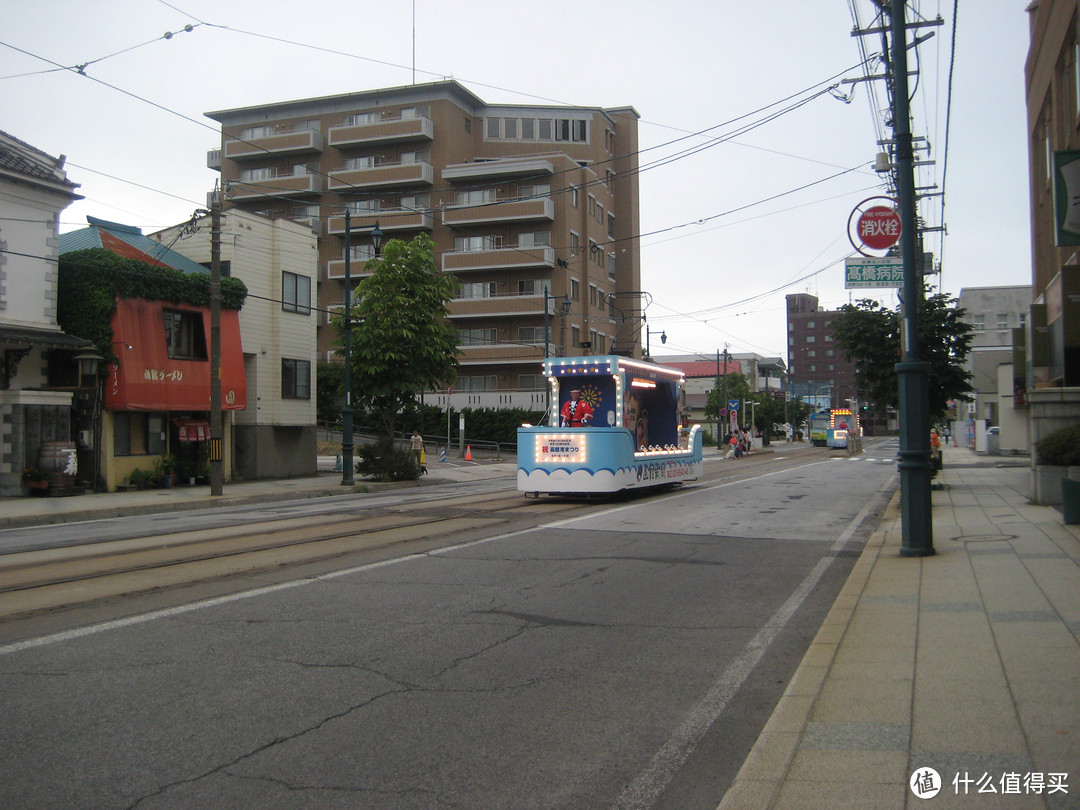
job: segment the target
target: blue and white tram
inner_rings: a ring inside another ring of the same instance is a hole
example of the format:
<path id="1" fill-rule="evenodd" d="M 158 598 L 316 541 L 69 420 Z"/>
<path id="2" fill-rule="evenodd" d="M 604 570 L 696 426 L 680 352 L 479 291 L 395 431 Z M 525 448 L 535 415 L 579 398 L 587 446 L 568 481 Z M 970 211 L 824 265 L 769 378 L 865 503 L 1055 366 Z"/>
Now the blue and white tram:
<path id="1" fill-rule="evenodd" d="M 552 494 L 609 494 L 624 490 L 676 484 L 701 477 L 703 436 L 699 426 L 685 428 L 681 426 L 680 392 L 685 378 L 680 370 L 618 356 L 545 359 L 543 367 L 549 383 L 548 426 L 522 426 L 517 430 L 518 461 L 517 488 L 527 495 Z M 587 404 L 593 413 L 592 421 L 585 427 L 561 427 L 560 416 L 573 388 L 580 390 L 579 399 Z"/>

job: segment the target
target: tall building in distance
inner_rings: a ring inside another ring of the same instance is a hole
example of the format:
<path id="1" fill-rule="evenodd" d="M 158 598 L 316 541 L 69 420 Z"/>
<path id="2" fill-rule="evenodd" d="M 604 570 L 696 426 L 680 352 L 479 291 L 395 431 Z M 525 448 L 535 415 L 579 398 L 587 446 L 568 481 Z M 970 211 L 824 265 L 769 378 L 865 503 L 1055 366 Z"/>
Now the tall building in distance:
<path id="1" fill-rule="evenodd" d="M 848 400 L 858 398 L 855 386 L 855 362 L 847 360 L 834 341 L 833 311 L 820 309 L 818 297 L 801 293 L 786 295 L 788 339 L 788 353 L 787 370 L 792 392 L 808 403 L 820 408 L 849 406 Z"/>
<path id="2" fill-rule="evenodd" d="M 448 307 L 463 350 L 457 391 L 542 390 L 541 360 L 546 356 L 619 353 L 640 356 L 640 295 L 638 147 L 637 114 L 633 108 L 490 105 L 453 80 L 210 112 L 208 116 L 221 124 L 221 149 L 211 153 L 207 163 L 221 172 L 227 206 L 275 217 L 288 217 L 309 223 L 319 238 L 319 359 L 337 359 L 338 335 L 326 324 L 344 306 L 345 210 L 350 210 L 350 272 L 354 282 L 364 275 L 364 263 L 374 255 L 370 235 L 377 222 L 386 239 L 428 234 L 435 244 L 437 265 L 460 280 L 460 295 Z"/>

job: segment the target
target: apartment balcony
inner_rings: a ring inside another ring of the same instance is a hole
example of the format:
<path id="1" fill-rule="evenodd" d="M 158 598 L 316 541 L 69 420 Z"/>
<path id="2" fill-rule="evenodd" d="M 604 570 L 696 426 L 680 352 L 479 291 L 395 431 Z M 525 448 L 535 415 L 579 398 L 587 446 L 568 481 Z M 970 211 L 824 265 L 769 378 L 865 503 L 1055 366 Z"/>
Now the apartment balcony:
<path id="1" fill-rule="evenodd" d="M 492 203 L 448 207 L 443 211 L 442 222 L 448 226 L 459 226 L 521 221 L 554 221 L 554 203 L 550 197 L 526 199 L 501 201 Z"/>
<path id="2" fill-rule="evenodd" d="M 549 246 L 521 248 L 508 247 L 485 250 L 454 252 L 443 252 L 442 257 L 442 271 L 447 272 L 476 271 L 527 268 L 553 268 L 555 264 L 554 248 Z"/>
<path id="3" fill-rule="evenodd" d="M 459 164 L 449 164 L 442 170 L 442 179 L 449 181 L 483 181 L 525 176 L 541 176 L 554 174 L 555 168 L 552 160 L 539 157 L 519 157 L 493 160 L 483 160 Z"/>
<path id="4" fill-rule="evenodd" d="M 227 139 L 224 143 L 224 157 L 233 160 L 263 159 L 276 156 L 287 156 L 319 153 L 323 151 L 323 133 L 317 130 L 306 129 L 298 131 L 286 131 L 272 135 L 241 140 L 237 139 Z"/>
<path id="5" fill-rule="evenodd" d="M 358 190 L 381 187 L 428 186 L 433 185 L 433 167 L 427 162 L 413 162 L 411 163 L 387 164 L 366 168 L 334 170 L 330 172 L 329 190 L 334 191 Z"/>
<path id="6" fill-rule="evenodd" d="M 327 261 L 327 278 L 331 280 L 344 281 L 345 275 L 345 260 L 344 258 Z M 372 274 L 364 269 L 369 259 L 359 259 L 353 258 L 350 264 L 350 280 L 355 283 L 356 280 L 370 276 Z"/>
<path id="7" fill-rule="evenodd" d="M 386 119 L 373 123 L 336 126 L 329 129 L 329 145 L 335 147 L 344 147 L 403 142 L 433 141 L 433 122 L 427 117 L 408 117 L 410 118 Z"/>
<path id="8" fill-rule="evenodd" d="M 485 298 L 470 298 L 454 299 L 448 303 L 449 318 L 496 318 L 520 316 L 543 317 L 544 299 L 543 295 L 533 296 L 505 295 Z"/>
<path id="9" fill-rule="evenodd" d="M 303 175 L 285 175 L 269 179 L 246 181 L 233 180 L 228 183 L 227 198 L 235 202 L 257 199 L 261 200 L 267 197 L 289 197 L 323 193 L 324 177 L 318 174 L 305 174 Z"/>
<path id="10" fill-rule="evenodd" d="M 369 212 L 351 215 L 351 229 L 354 234 L 372 230 L 378 221 L 381 230 L 388 235 L 403 231 L 433 231 L 434 216 L 429 212 L 404 210 L 405 209 L 385 209 L 377 212 Z M 344 235 L 345 230 L 345 215 L 337 215 L 328 219 L 328 234 Z"/>
<path id="11" fill-rule="evenodd" d="M 538 372 L 544 358 L 544 344 L 541 342 L 533 344 L 511 344 L 483 345 L 475 346 L 463 345 L 459 346 L 463 353 L 459 358 L 460 366 L 520 364 L 536 364 Z"/>

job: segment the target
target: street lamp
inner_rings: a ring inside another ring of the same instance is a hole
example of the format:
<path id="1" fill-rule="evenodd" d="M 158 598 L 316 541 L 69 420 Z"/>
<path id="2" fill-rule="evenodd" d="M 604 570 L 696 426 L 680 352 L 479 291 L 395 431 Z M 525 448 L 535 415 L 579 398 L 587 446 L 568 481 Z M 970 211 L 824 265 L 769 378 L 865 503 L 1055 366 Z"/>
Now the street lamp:
<path id="1" fill-rule="evenodd" d="M 648 326 L 646 329 L 646 359 L 651 359 L 650 336 L 655 330 L 648 329 Z M 661 331 L 659 332 L 662 344 L 666 344 L 667 337 L 665 331 Z"/>
<path id="2" fill-rule="evenodd" d="M 345 403 L 342 412 L 342 486 L 350 486 L 354 485 L 353 440 L 353 411 L 351 403 L 351 364 L 350 360 L 351 334 L 351 209 L 346 205 L 345 214 L 345 286 L 344 357 L 345 369 L 344 373 Z M 380 255 L 383 234 L 377 220 L 371 234 L 375 257 Z"/>

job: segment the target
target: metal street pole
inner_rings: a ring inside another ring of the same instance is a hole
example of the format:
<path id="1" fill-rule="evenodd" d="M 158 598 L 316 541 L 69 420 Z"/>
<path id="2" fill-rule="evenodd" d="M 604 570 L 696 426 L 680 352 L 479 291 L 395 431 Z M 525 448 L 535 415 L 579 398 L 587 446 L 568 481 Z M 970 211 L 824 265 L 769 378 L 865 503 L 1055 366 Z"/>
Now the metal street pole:
<path id="1" fill-rule="evenodd" d="M 215 186 L 211 208 L 211 279 L 210 288 L 211 322 L 210 340 L 211 344 L 210 393 L 211 406 L 209 455 L 210 467 L 210 494 L 217 497 L 223 494 L 224 473 L 223 462 L 223 436 L 221 386 L 221 283 L 220 251 L 221 239 L 221 197 L 219 188 Z"/>
<path id="2" fill-rule="evenodd" d="M 347 205 L 345 209 L 344 268 L 345 281 L 344 308 L 344 376 L 345 402 L 342 412 L 342 486 L 354 486 L 354 469 L 353 452 L 354 448 L 353 427 L 353 410 L 351 400 L 351 363 L 350 358 L 351 338 L 351 211 Z"/>
<path id="3" fill-rule="evenodd" d="M 922 293 L 922 280 L 918 274 L 918 246 L 913 169 L 913 148 L 910 124 L 905 0 L 892 0 L 892 42 L 893 110 L 896 157 L 896 183 L 898 192 L 901 224 L 901 254 L 903 270 L 903 289 L 901 339 L 901 362 L 896 364 L 900 429 L 900 441 L 898 469 L 900 474 L 902 533 L 900 555 L 908 558 L 934 555 L 931 515 L 931 488 L 932 468 L 929 442 L 928 363 L 919 360 L 918 311 Z"/>

